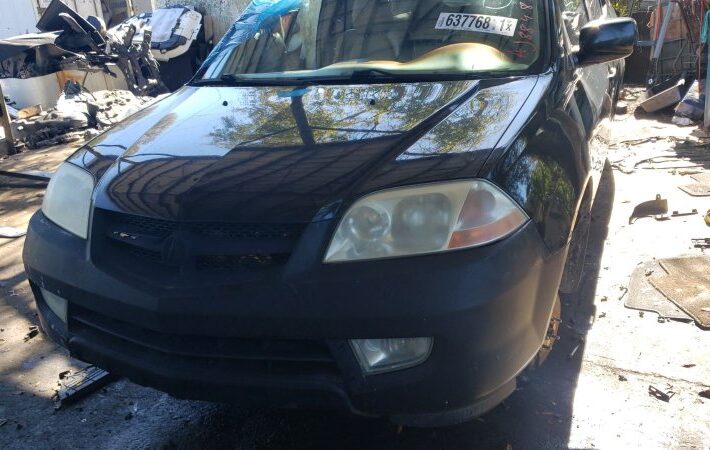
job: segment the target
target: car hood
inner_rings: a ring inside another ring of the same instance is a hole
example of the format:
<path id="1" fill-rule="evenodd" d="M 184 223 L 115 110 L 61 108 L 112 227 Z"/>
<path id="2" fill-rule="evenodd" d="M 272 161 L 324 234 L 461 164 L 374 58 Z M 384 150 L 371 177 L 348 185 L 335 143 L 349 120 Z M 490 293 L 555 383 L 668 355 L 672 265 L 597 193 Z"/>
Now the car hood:
<path id="1" fill-rule="evenodd" d="M 340 206 L 365 193 L 394 186 L 475 176 L 533 90 L 537 76 L 508 79 L 312 87 L 301 89 L 282 87 L 185 87 L 169 97 L 141 111 L 83 147 L 70 160 L 92 172 L 98 180 L 94 205 L 104 209 L 172 220 L 250 222 L 305 222 L 330 215 Z"/>

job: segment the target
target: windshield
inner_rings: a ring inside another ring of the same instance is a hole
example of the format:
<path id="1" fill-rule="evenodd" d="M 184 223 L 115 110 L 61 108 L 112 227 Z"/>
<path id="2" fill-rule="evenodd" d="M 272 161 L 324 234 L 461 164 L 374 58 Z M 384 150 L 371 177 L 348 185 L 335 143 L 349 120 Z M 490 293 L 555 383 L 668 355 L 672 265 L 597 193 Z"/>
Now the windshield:
<path id="1" fill-rule="evenodd" d="M 514 72 L 528 70 L 540 58 L 543 12 L 540 0 L 253 0 L 206 61 L 201 74 L 202 80 L 237 79 L 337 78 L 359 76 L 366 79 L 394 75 L 462 75 L 489 72 Z"/>

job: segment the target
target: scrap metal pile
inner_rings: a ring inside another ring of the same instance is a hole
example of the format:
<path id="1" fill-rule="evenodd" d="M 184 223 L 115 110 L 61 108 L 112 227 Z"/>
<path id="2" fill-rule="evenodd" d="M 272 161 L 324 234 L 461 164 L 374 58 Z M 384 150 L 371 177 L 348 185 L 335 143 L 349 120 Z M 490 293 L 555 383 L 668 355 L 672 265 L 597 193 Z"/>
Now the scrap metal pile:
<path id="1" fill-rule="evenodd" d="M 91 16 L 85 19 L 59 0 L 53 0 L 37 24 L 37 28 L 44 33 L 18 36 L 0 41 L 0 78 L 31 78 L 65 70 L 79 70 L 87 72 L 102 72 L 114 77 L 114 73 L 109 70 L 109 66 L 115 65 L 125 77 L 130 91 L 139 96 L 149 95 L 154 96 L 168 91 L 160 80 L 158 65 L 150 50 L 151 31 L 143 32 L 143 40 L 138 45 L 133 40 L 136 33 L 136 26 L 120 26 L 108 31 L 102 19 Z"/>
<path id="2" fill-rule="evenodd" d="M 161 79 L 159 64 L 154 54 L 157 42 L 152 42 L 152 29 L 146 25 L 152 15 L 142 15 L 143 19 L 131 18 L 108 30 L 102 19 L 91 16 L 85 19 L 59 0 L 53 0 L 37 24 L 42 33 L 18 36 L 0 41 L 0 78 L 32 78 L 69 70 L 77 70 L 85 73 L 84 82 L 67 81 L 55 106 L 47 108 L 42 105 L 33 105 L 25 108 L 9 109 L 13 138 L 31 149 L 89 138 L 142 108 L 149 102 L 169 91 Z M 86 90 L 84 84 L 89 73 L 102 73 L 115 78 L 122 75 L 128 90 L 103 90 L 93 93 Z M 166 26 L 170 27 L 187 15 L 191 17 L 189 39 L 178 40 L 179 54 L 184 53 L 193 41 L 201 25 L 201 15 L 186 8 L 179 8 L 172 22 L 168 21 Z M 157 29 L 169 38 L 184 27 L 173 26 L 178 31 Z M 173 11 L 169 9 L 156 11 L 156 18 Z M 191 75 L 191 71 L 177 84 L 182 85 Z"/>
<path id="3" fill-rule="evenodd" d="M 156 98 L 148 96 L 139 97 L 127 90 L 105 90 L 92 93 L 84 91 L 79 83 L 68 81 L 62 94 L 58 100 L 56 107 L 44 113 L 39 107 L 26 108 L 18 111 L 17 118 L 12 123 L 14 137 L 25 143 L 31 149 L 86 139 L 115 124 L 146 106 L 150 102 L 156 101 Z"/>

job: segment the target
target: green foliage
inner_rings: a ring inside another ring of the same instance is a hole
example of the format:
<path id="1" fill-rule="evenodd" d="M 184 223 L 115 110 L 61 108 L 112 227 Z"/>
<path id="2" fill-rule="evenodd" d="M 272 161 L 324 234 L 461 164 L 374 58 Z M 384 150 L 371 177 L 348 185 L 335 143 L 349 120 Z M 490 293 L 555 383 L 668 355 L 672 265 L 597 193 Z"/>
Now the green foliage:
<path id="1" fill-rule="evenodd" d="M 615 10 L 618 16 L 629 16 L 630 12 L 630 6 L 633 4 L 627 0 L 610 0 L 611 4 Z"/>

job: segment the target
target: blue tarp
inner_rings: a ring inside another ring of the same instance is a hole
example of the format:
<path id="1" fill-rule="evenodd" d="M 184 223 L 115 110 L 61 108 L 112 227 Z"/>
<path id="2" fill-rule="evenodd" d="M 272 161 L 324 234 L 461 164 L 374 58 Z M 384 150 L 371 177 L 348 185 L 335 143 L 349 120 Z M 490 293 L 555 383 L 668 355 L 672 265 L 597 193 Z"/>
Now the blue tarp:
<path id="1" fill-rule="evenodd" d="M 229 54 L 230 50 L 242 44 L 247 41 L 252 37 L 261 29 L 268 29 L 283 15 L 292 10 L 300 8 L 303 0 L 253 0 L 245 9 L 237 20 L 230 28 L 225 35 L 209 55 L 203 64 L 203 68 L 206 68 L 217 60 Z"/>

